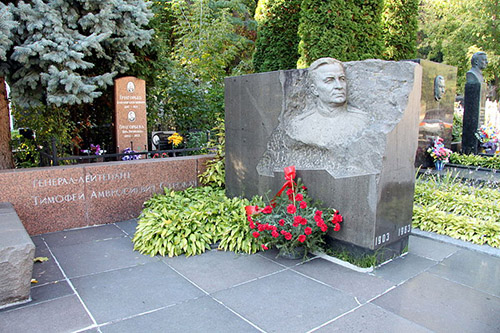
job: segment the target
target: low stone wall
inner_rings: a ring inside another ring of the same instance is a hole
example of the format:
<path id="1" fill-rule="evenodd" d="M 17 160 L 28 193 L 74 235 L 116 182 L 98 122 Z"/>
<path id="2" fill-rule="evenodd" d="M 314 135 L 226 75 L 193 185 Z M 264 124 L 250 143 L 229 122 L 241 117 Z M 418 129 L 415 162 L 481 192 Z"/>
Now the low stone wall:
<path id="1" fill-rule="evenodd" d="M 156 193 L 163 193 L 164 188 L 179 190 L 200 185 L 197 176 L 203 172 L 205 164 L 214 155 L 199 155 L 195 156 L 83 164 L 67 166 L 9 170 L 0 170 L 0 201 L 12 203 L 28 233 L 33 235 L 92 225 L 110 223 L 137 217 L 142 209 L 143 203 Z"/>
<path id="2" fill-rule="evenodd" d="M 25 302 L 30 301 L 30 290 L 33 265 L 33 260 L 35 251 L 35 247 L 18 217 L 13 207 L 10 203 L 0 202 L 0 309 Z"/>

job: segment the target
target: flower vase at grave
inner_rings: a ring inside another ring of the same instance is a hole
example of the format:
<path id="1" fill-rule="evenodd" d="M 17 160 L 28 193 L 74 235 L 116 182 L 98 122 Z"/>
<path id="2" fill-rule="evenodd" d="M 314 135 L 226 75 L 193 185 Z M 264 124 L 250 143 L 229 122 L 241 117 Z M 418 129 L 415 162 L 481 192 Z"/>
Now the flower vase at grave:
<path id="1" fill-rule="evenodd" d="M 440 160 L 436 160 L 435 163 L 435 168 L 438 172 L 439 171 L 443 170 L 445 163 L 444 161 Z"/>

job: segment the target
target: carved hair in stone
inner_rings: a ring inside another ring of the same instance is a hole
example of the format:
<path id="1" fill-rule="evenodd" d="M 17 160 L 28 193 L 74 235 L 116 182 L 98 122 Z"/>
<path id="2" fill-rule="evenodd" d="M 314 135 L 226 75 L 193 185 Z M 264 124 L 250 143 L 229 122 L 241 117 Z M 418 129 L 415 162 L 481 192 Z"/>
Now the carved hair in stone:
<path id="1" fill-rule="evenodd" d="M 440 101 L 445 92 L 445 80 L 443 76 L 439 75 L 435 77 L 434 84 L 434 97 L 436 101 Z"/>

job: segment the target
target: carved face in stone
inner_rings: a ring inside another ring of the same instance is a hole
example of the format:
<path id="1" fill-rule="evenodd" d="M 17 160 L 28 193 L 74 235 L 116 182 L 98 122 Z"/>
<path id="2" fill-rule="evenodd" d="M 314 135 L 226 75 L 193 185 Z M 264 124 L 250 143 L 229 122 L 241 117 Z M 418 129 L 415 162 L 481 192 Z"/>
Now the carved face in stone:
<path id="1" fill-rule="evenodd" d="M 312 92 L 324 105 L 332 107 L 345 105 L 347 93 L 347 85 L 345 73 L 341 65 L 337 63 L 326 63 L 321 65 L 312 71 L 312 85 L 311 83 Z"/>
<path id="2" fill-rule="evenodd" d="M 441 99 L 445 92 L 445 80 L 443 76 L 437 75 L 434 81 L 434 96 L 437 101 L 441 100 Z"/>

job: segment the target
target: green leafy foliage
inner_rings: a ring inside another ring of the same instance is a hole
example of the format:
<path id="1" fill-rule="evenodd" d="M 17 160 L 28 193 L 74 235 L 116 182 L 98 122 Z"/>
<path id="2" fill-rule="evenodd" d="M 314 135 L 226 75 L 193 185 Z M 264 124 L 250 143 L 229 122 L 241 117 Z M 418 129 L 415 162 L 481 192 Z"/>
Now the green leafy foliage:
<path id="1" fill-rule="evenodd" d="M 476 187 L 461 183 L 457 178 L 448 174 L 443 177 L 431 176 L 424 179 L 420 178 L 416 180 L 415 195 L 415 201 L 413 217 L 413 226 L 422 230 L 434 232 L 478 244 L 487 244 L 494 247 L 500 247 L 500 209 L 498 205 L 500 198 L 500 193 L 498 189 L 485 187 Z"/>
<path id="2" fill-rule="evenodd" d="M 446 1 L 438 0 L 423 0 L 420 7 L 418 42 L 418 57 L 444 63 L 458 67 L 457 84 L 457 93 L 463 93 L 466 73 L 471 67 L 470 58 L 476 51 L 485 51 L 488 55 L 489 66 L 483 71 L 485 81 L 497 86 L 500 74 L 500 22 L 498 18 L 500 14 L 500 0 L 450 0 Z"/>
<path id="3" fill-rule="evenodd" d="M 301 39 L 299 46 L 299 52 L 301 57 L 298 62 L 300 67 L 307 67 L 313 61 L 322 57 L 332 57 L 343 61 L 362 60 L 370 58 L 381 58 L 383 47 L 381 16 L 383 8 L 383 0 L 346 1 L 342 0 L 302 0 L 301 17 L 298 32 Z"/>
<path id="4" fill-rule="evenodd" d="M 219 118 L 218 121 L 218 125 L 212 130 L 216 133 L 214 139 L 211 143 L 211 149 L 216 149 L 216 156 L 211 160 L 206 163 L 206 168 L 204 172 L 199 175 L 199 179 L 202 184 L 207 185 L 218 187 L 225 187 L 225 124 L 223 119 Z"/>
<path id="5" fill-rule="evenodd" d="M 256 45 L 256 50 L 253 57 L 254 68 L 256 72 L 262 72 L 278 70 L 283 70 L 296 68 L 297 61 L 299 57 L 298 51 L 299 37 L 297 33 L 299 24 L 300 16 L 301 0 L 260 0 L 257 6 L 255 18 L 258 23 L 258 27 Z"/>
<path id="6" fill-rule="evenodd" d="M 449 159 L 450 163 L 463 165 L 468 166 L 472 166 L 488 168 L 495 169 L 500 169 L 500 156 L 484 156 L 471 154 L 469 155 L 456 153 L 452 153 Z"/>
<path id="7" fill-rule="evenodd" d="M 385 0 L 382 19 L 383 27 L 383 37 L 385 44 L 384 58 L 388 60 L 396 60 L 411 59 L 415 57 L 416 53 L 416 38 L 418 26 L 418 16 L 419 0 Z"/>
<path id="8" fill-rule="evenodd" d="M 231 199 L 226 197 L 223 189 L 211 187 L 199 187 L 197 188 L 190 188 L 183 191 L 166 191 L 165 195 L 156 195 L 145 203 L 145 207 L 139 219 L 137 229 L 133 239 L 135 250 L 147 255 L 177 256 L 183 254 L 187 256 L 200 254 L 211 248 L 210 244 L 220 242 L 219 248 L 236 252 L 255 253 L 258 249 L 258 244 L 251 236 L 247 224 L 244 207 L 251 202 L 246 199 L 235 198 Z M 254 198 L 253 202 L 259 203 L 259 198 Z"/>
<path id="9" fill-rule="evenodd" d="M 127 70 L 130 63 L 134 62 L 133 49 L 142 47 L 149 42 L 152 32 L 142 28 L 147 24 L 151 14 L 145 2 L 141 0 L 93 1 L 79 0 L 63 1 L 51 0 L 24 2 L 10 2 L 8 9 L 17 27 L 12 26 L 10 31 L 13 35 L 11 44 L 0 44 L 4 49 L 0 53 L 6 55 L 6 59 L 0 67 L 0 75 L 5 77 L 11 88 L 11 95 L 15 102 L 23 107 L 53 104 L 57 105 L 89 103 L 102 94 L 102 89 L 113 85 L 113 77 Z"/>
<path id="10" fill-rule="evenodd" d="M 461 142 L 462 140 L 463 120 L 463 116 L 459 115 L 458 113 L 454 113 L 453 121 L 452 134 L 452 141 L 455 142 Z"/>
<path id="11" fill-rule="evenodd" d="M 39 156 L 38 149 L 45 147 L 51 147 L 52 137 L 57 138 L 56 143 L 59 154 L 58 156 L 71 155 L 71 149 L 74 143 L 76 125 L 71 119 L 69 108 L 50 106 L 45 106 L 33 107 L 26 109 L 14 105 L 11 112 L 16 120 L 16 126 L 20 128 L 28 128 L 33 130 L 35 134 L 35 139 L 31 140 L 25 139 L 20 136 L 13 137 L 12 146 L 16 152 L 15 157 L 17 167 L 31 167 L 37 165 L 39 161 Z"/>

